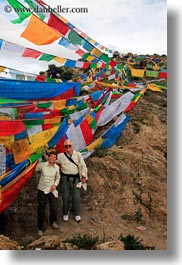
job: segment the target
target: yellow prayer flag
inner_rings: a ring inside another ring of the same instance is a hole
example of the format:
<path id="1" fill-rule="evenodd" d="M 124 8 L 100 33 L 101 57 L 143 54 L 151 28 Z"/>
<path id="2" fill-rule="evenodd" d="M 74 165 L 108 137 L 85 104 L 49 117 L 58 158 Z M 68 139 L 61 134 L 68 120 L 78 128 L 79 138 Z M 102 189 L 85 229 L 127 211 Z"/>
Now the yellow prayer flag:
<path id="1" fill-rule="evenodd" d="M 91 114 L 90 116 L 89 112 L 86 116 L 86 119 L 89 124 L 93 121 L 93 118 Z"/>
<path id="2" fill-rule="evenodd" d="M 94 39 L 90 39 L 89 42 L 93 44 L 96 42 Z"/>
<path id="3" fill-rule="evenodd" d="M 0 67 L 0 73 L 4 71 L 5 67 L 1 66 Z"/>
<path id="4" fill-rule="evenodd" d="M 137 103 L 139 100 L 141 96 L 139 96 L 135 98 L 134 102 Z"/>
<path id="5" fill-rule="evenodd" d="M 14 143 L 14 135 L 9 135 L 11 136 L 0 136 L 0 143 L 4 145 L 4 147 L 5 145 L 7 149 L 11 150 Z"/>
<path id="6" fill-rule="evenodd" d="M 19 140 L 14 142 L 12 149 L 14 157 L 15 164 L 17 164 L 23 161 L 24 160 L 29 158 L 32 152 L 31 151 L 28 139 L 26 138 Z"/>
<path id="7" fill-rule="evenodd" d="M 89 145 L 87 146 L 87 150 L 90 151 L 94 149 L 100 144 L 102 143 L 104 139 L 102 139 L 101 137 L 97 139 Z"/>
<path id="8" fill-rule="evenodd" d="M 52 117 L 54 118 L 44 119 L 44 124 L 52 124 L 61 123 L 61 117 Z"/>
<path id="9" fill-rule="evenodd" d="M 44 22 L 34 15 L 32 14 L 28 25 L 25 30 L 20 36 L 28 40 L 37 45 L 40 45 L 49 44 L 53 42 L 62 36 L 63 35 L 53 29 Z"/>
<path id="10" fill-rule="evenodd" d="M 1 115 L 0 120 L 11 120 L 11 117 L 9 116 L 2 116 Z"/>
<path id="11" fill-rule="evenodd" d="M 92 77 L 91 77 L 87 78 L 88 83 L 89 82 L 92 82 L 93 81 Z"/>
<path id="12" fill-rule="evenodd" d="M 65 58 L 58 57 L 54 57 L 56 58 L 52 59 L 61 64 L 64 64 L 66 60 Z"/>
<path id="13" fill-rule="evenodd" d="M 94 56 L 89 55 L 86 59 L 89 63 L 90 62 L 94 60 Z"/>
<path id="14" fill-rule="evenodd" d="M 65 108 L 66 104 L 66 99 L 62 99 L 64 100 L 58 100 L 54 101 L 54 109 L 56 110 L 60 110 Z"/>
<path id="15" fill-rule="evenodd" d="M 57 126 L 55 127 L 54 127 L 50 129 L 46 130 L 36 134 L 29 137 L 30 145 L 30 146 L 32 153 L 36 151 L 36 150 L 42 146 L 45 146 L 47 143 L 54 135 L 58 129 L 58 126 Z"/>
<path id="16" fill-rule="evenodd" d="M 74 110 L 75 108 L 75 106 L 73 105 L 71 105 L 66 108 L 69 110 Z"/>
<path id="17" fill-rule="evenodd" d="M 147 89 L 149 89 L 153 91 L 159 92 L 163 92 L 162 91 L 157 85 L 153 84 L 148 84 L 147 87 Z"/>
<path id="18" fill-rule="evenodd" d="M 99 50 L 99 49 L 95 48 L 91 51 L 91 54 L 97 57 L 98 58 L 100 58 L 103 53 Z"/>
<path id="19" fill-rule="evenodd" d="M 146 93 L 147 88 L 143 88 L 145 89 L 142 89 L 139 93 L 143 95 L 144 95 L 145 91 Z"/>
<path id="20" fill-rule="evenodd" d="M 141 69 L 137 69 L 131 68 L 131 75 L 133 76 L 140 77 L 144 77 L 145 70 Z"/>

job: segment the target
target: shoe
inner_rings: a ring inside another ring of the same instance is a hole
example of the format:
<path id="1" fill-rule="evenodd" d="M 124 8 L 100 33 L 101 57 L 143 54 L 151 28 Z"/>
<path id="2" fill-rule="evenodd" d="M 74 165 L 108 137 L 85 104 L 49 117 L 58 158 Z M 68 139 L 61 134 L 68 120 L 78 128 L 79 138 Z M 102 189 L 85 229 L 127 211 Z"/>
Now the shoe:
<path id="1" fill-rule="evenodd" d="M 69 215 L 63 215 L 63 219 L 66 223 L 69 219 Z"/>
<path id="2" fill-rule="evenodd" d="M 43 234 L 42 230 L 38 230 L 38 236 L 41 236 L 39 237 L 43 236 Z"/>
<path id="3" fill-rule="evenodd" d="M 58 229 L 59 227 L 57 223 L 53 222 L 52 226 L 54 229 Z"/>
<path id="4" fill-rule="evenodd" d="M 76 222 L 80 222 L 81 220 L 81 216 L 77 215 L 79 216 L 75 216 L 75 220 Z"/>

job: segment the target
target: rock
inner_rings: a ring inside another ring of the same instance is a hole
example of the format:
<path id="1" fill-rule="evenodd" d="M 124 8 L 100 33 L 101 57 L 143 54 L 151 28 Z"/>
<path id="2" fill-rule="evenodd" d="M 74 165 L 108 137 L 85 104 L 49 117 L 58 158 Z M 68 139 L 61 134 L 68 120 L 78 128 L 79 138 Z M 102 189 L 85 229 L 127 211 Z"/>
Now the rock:
<path id="1" fill-rule="evenodd" d="M 5 236 L 1 235 L 0 236 L 0 250 L 20 250 L 21 248 L 18 244 L 18 243 Z"/>
<path id="2" fill-rule="evenodd" d="M 61 242 L 59 248 L 61 250 L 76 250 L 79 248 L 77 246 L 70 243 L 65 243 Z"/>
<path id="3" fill-rule="evenodd" d="M 27 247 L 29 249 L 38 249 L 43 250 L 50 249 L 48 250 L 55 249 L 59 249 L 59 248 L 61 241 L 59 236 L 55 235 L 50 235 L 48 236 L 43 236 L 29 244 Z"/>
<path id="4" fill-rule="evenodd" d="M 115 241 L 106 242 L 95 246 L 94 249 L 97 250 L 124 250 L 124 243 L 119 240 L 115 240 Z"/>

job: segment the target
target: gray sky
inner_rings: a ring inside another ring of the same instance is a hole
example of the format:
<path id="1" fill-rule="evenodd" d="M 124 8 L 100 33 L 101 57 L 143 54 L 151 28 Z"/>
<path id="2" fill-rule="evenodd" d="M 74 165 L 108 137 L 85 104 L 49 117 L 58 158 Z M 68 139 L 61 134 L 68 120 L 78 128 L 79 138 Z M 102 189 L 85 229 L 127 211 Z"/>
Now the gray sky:
<path id="1" fill-rule="evenodd" d="M 61 15 L 71 22 L 75 26 L 98 42 L 113 50 L 117 50 L 122 53 L 130 52 L 140 54 L 151 54 L 155 53 L 160 54 L 167 54 L 167 0 L 114 0 L 110 1 L 100 0 L 75 0 L 77 1 L 69 0 L 45 0 L 43 1 L 55 9 L 61 2 L 61 8 L 69 7 L 70 8 L 87 8 L 88 12 L 86 13 L 61 13 Z M 16 18 L 16 13 L 12 12 L 8 14 L 4 12 L 4 7 L 7 3 L 6 0 L 1 0 L 0 7 L 1 11 L 0 18 L 0 23 L 2 26 L 0 32 L 0 38 L 23 46 L 35 49 L 39 51 L 74 60 L 80 58 L 73 52 L 57 44 L 57 41 L 50 45 L 39 46 L 35 45 L 20 37 L 28 22 L 28 18 L 23 24 L 12 24 L 9 20 Z M 41 70 L 46 70 L 48 65 L 54 61 L 46 63 L 33 59 L 17 58 L 15 53 L 11 57 L 1 54 L 0 57 L 0 64 L 13 68 L 18 66 L 19 69 L 30 72 L 37 73 Z"/>

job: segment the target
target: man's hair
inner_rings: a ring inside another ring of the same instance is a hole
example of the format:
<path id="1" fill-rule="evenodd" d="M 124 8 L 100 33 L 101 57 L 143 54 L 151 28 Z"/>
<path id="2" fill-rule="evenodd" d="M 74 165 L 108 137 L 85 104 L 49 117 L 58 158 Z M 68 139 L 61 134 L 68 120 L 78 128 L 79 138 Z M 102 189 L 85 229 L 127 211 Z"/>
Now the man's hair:
<path id="1" fill-rule="evenodd" d="M 71 140 L 72 139 L 66 139 L 64 142 L 64 147 L 68 141 L 69 142 L 71 143 L 72 146 L 73 144 Z"/>
<path id="2" fill-rule="evenodd" d="M 55 155 L 57 160 L 57 153 L 54 151 L 52 151 L 48 153 L 48 157 L 52 156 L 50 155 Z"/>

